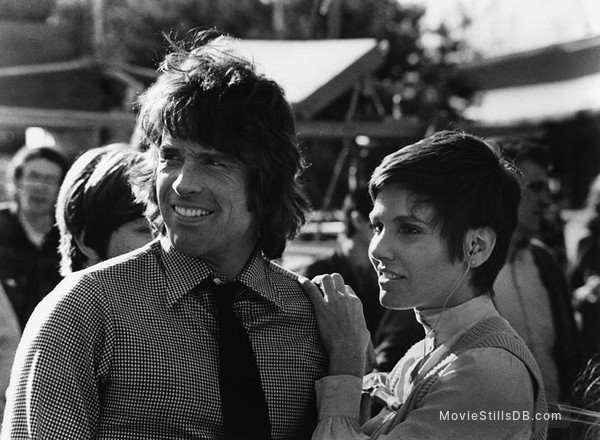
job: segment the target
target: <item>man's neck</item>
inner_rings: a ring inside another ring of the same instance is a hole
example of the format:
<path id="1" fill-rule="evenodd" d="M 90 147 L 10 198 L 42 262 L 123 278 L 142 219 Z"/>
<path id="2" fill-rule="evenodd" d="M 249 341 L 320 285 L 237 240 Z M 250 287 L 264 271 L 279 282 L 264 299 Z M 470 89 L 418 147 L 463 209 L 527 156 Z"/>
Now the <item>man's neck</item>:
<path id="1" fill-rule="evenodd" d="M 227 259 L 227 264 L 221 264 L 222 260 L 217 261 L 212 259 L 209 257 L 201 257 L 214 271 L 224 276 L 227 281 L 233 281 L 237 276 L 241 274 L 246 267 L 250 262 L 254 255 L 256 250 L 252 250 L 251 252 L 240 252 L 239 258 L 233 258 Z"/>

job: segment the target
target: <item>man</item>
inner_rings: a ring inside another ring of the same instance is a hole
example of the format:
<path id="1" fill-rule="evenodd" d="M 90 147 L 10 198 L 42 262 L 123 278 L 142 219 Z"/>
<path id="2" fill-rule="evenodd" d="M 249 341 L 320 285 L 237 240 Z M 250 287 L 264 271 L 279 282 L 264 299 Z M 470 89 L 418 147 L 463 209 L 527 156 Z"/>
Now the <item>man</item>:
<path id="1" fill-rule="evenodd" d="M 519 168 L 523 177 L 523 190 L 519 210 L 519 221 L 511 243 L 507 261 L 494 284 L 497 308 L 525 341 L 539 364 L 549 402 L 561 401 L 567 397 L 579 365 L 580 356 L 578 335 L 565 274 L 549 248 L 539 240 L 540 224 L 550 202 L 548 183 L 549 151 L 542 145 L 528 141 L 511 139 L 501 143 L 503 154 Z"/>
<path id="2" fill-rule="evenodd" d="M 308 439 L 316 423 L 313 382 L 327 373 L 327 358 L 320 341 L 312 306 L 298 282 L 296 276 L 272 263 L 304 222 L 308 204 L 296 178 L 303 164 L 297 148 L 293 115 L 279 85 L 261 75 L 235 51 L 235 41 L 211 30 L 198 35 L 197 46 L 190 51 L 178 46 L 163 62 L 161 78 L 142 96 L 140 116 L 154 170 L 135 177 L 136 193 L 147 202 L 146 215 L 160 229 L 160 238 L 138 250 L 67 277 L 36 311 L 34 324 L 27 328 L 17 354 L 9 391 L 3 438 L 152 439 Z"/>
<path id="3" fill-rule="evenodd" d="M 56 149 L 44 146 L 34 148 L 25 146 L 18 151 L 11 160 L 7 173 L 8 188 L 11 201 L 0 206 L 0 279 L 20 324 L 22 330 L 38 302 L 57 285 L 61 278 L 59 274 L 58 239 L 58 231 L 54 225 L 54 207 L 60 185 L 69 167 L 69 163 L 66 157 Z"/>

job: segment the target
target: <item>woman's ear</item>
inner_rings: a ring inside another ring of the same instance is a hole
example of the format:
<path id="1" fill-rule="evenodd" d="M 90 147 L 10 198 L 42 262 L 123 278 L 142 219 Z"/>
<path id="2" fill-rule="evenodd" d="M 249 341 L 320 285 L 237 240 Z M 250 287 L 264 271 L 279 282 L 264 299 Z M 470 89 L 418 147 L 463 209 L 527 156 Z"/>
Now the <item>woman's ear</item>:
<path id="1" fill-rule="evenodd" d="M 74 239 L 79 250 L 84 254 L 87 259 L 85 266 L 88 267 L 98 263 L 102 261 L 100 257 L 96 251 L 92 248 L 86 245 L 84 240 L 85 236 L 85 231 L 77 236 L 74 236 Z"/>
<path id="2" fill-rule="evenodd" d="M 491 254 L 495 246 L 496 240 L 496 233 L 490 227 L 480 227 L 482 228 L 472 229 L 467 233 L 467 244 L 468 242 L 466 257 L 470 267 L 478 267 L 487 261 Z"/>

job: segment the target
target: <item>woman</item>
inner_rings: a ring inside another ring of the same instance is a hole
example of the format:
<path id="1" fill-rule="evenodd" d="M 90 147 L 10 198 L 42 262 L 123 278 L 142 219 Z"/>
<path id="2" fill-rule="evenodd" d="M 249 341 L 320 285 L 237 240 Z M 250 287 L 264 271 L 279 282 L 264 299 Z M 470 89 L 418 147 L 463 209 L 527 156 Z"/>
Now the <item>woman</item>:
<path id="1" fill-rule="evenodd" d="M 425 438 L 464 439 L 545 438 L 547 422 L 534 420 L 546 411 L 545 395 L 538 367 L 525 344 L 494 308 L 492 285 L 505 260 L 511 236 L 516 225 L 520 191 L 516 172 L 487 143 L 473 136 L 456 132 L 442 132 L 388 155 L 370 178 L 369 189 L 375 205 L 370 216 L 374 234 L 369 249 L 369 256 L 378 276 L 381 305 L 391 309 L 413 309 L 426 334 L 425 338 L 410 349 L 391 372 L 365 378 L 364 389 L 386 405 L 379 415 L 360 426 L 358 416 L 368 338 L 359 300 L 337 273 L 301 281 L 314 302 L 323 341 L 330 357 L 329 375 L 316 383 L 320 421 L 312 439 L 420 439 Z"/>
<path id="2" fill-rule="evenodd" d="M 151 229 L 144 216 L 145 204 L 136 201 L 128 180 L 131 172 L 141 173 L 149 169 L 145 161 L 143 153 L 126 144 L 118 143 L 88 150 L 77 159 L 69 170 L 60 189 L 56 206 L 56 219 L 60 234 L 61 274 L 65 276 L 72 272 L 88 267 L 105 260 L 126 253 L 142 246 L 152 240 Z"/>

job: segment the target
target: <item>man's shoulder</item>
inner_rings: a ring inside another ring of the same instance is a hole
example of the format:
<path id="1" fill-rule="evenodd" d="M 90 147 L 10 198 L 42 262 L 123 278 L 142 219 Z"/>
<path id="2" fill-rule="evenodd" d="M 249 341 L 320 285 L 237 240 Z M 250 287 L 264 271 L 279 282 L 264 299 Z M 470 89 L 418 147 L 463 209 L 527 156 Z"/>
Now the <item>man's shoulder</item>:
<path id="1" fill-rule="evenodd" d="M 44 315 L 55 314 L 58 310 L 62 310 L 59 314 L 65 313 L 70 316 L 78 315 L 85 316 L 95 314 L 97 310 L 106 309 L 112 304 L 131 301 L 133 297 L 138 297 L 140 292 L 146 290 L 142 287 L 152 281 L 152 271 L 156 272 L 157 264 L 151 246 L 146 246 L 123 256 L 105 261 L 96 265 L 67 275 L 42 301 L 36 310 L 37 314 L 43 319 L 40 313 Z"/>
<path id="2" fill-rule="evenodd" d="M 101 262 L 93 266 L 82 271 L 82 273 L 96 278 L 111 277 L 118 277 L 122 276 L 130 279 L 138 275 L 143 275 L 149 272 L 154 272 L 159 268 L 160 252 L 160 245 L 156 240 L 144 246 L 129 252 Z"/>
<path id="3" fill-rule="evenodd" d="M 550 261 L 558 265 L 558 259 L 554 251 L 545 243 L 539 239 L 535 238 L 529 239 L 529 247 L 532 253 L 537 260 L 541 258 L 547 261 Z"/>
<path id="4" fill-rule="evenodd" d="M 266 259 L 265 264 L 267 269 L 267 273 L 273 278 L 283 283 L 290 284 L 298 284 L 299 274 L 284 267 L 271 260 Z"/>

